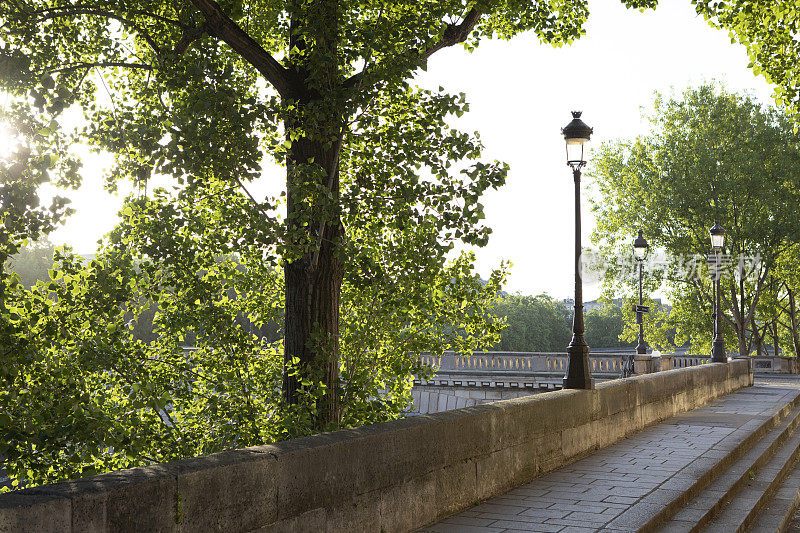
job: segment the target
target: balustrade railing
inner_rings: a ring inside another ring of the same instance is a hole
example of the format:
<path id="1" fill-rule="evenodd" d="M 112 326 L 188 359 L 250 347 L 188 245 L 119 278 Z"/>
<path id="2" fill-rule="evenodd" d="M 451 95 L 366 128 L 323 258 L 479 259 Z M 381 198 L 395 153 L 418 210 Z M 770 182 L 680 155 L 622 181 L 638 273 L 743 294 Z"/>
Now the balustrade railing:
<path id="1" fill-rule="evenodd" d="M 568 357 L 566 353 L 526 352 L 475 352 L 470 357 L 447 352 L 440 356 L 425 354 L 420 356 L 421 362 L 434 368 L 438 372 L 459 371 L 474 372 L 506 372 L 555 373 L 566 372 L 568 364 Z M 691 367 L 711 363 L 710 355 L 662 354 L 635 355 L 631 352 L 590 353 L 590 369 L 592 373 L 609 375 L 621 373 L 624 360 L 629 357 L 635 357 L 637 374 Z M 752 361 L 756 371 L 779 373 L 798 373 L 797 358 L 781 357 L 753 357 Z"/>
<path id="2" fill-rule="evenodd" d="M 700 355 L 671 355 L 672 363 L 671 368 L 684 368 L 696 366 L 712 362 L 710 356 Z"/>
<path id="3" fill-rule="evenodd" d="M 557 372 L 566 371 L 568 363 L 568 358 L 567 354 L 533 352 L 525 353 L 490 352 L 477 352 L 470 356 L 457 355 L 452 353 L 446 353 L 441 356 L 435 356 L 424 354 L 420 356 L 423 363 L 443 372 L 451 371 L 532 372 Z M 622 358 L 631 355 L 623 353 L 602 353 L 590 355 L 591 371 L 601 373 L 610 373 L 621 372 Z"/>

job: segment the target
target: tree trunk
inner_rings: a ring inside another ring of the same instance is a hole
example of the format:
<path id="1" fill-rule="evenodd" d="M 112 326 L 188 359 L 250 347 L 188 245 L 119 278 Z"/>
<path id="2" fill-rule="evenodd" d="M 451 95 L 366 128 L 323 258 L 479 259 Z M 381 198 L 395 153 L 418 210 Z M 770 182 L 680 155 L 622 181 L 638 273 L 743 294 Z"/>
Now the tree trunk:
<path id="1" fill-rule="evenodd" d="M 798 331 L 798 321 L 796 303 L 795 292 L 787 286 L 787 290 L 789 302 L 789 315 L 791 327 L 790 330 L 794 351 L 796 357 L 800 356 L 800 331 Z"/>
<path id="2" fill-rule="evenodd" d="M 773 318 L 772 325 L 772 333 L 774 349 L 774 355 L 776 356 L 780 355 L 779 336 L 778 325 L 777 318 Z"/>
<path id="3" fill-rule="evenodd" d="M 8 257 L 5 253 L 0 252 L 0 316 L 4 315 L 6 307 L 5 300 L 5 290 L 6 274 L 5 270 L 6 264 Z M 4 242 L 0 241 L 0 245 L 4 245 Z"/>
<path id="4" fill-rule="evenodd" d="M 757 351 L 757 355 L 766 355 L 766 352 L 764 340 L 765 332 L 762 336 L 762 334 L 756 325 L 753 329 L 753 334 L 755 346 Z"/>
<path id="5" fill-rule="evenodd" d="M 297 403 L 303 387 L 300 380 L 307 377 L 312 383 L 311 388 L 316 389 L 315 382 L 322 382 L 326 388 L 317 403 L 316 427 L 320 428 L 338 419 L 338 403 L 337 399 L 338 373 L 339 304 L 343 274 L 337 252 L 342 230 L 338 208 L 339 184 L 338 159 L 338 143 L 326 149 L 322 143 L 301 139 L 293 143 L 287 169 L 287 225 L 299 255 L 285 265 L 285 338 L 284 369 L 290 368 L 293 357 L 299 360 L 299 372 L 296 376 L 284 371 L 283 396 L 288 403 Z M 315 181 L 331 192 L 332 200 L 327 207 L 307 200 L 308 187 L 303 183 Z M 326 170 L 328 176 L 314 175 L 308 169 L 317 164 Z"/>
<path id="6" fill-rule="evenodd" d="M 737 341 L 739 353 L 740 356 L 745 357 L 749 354 L 747 340 L 744 331 L 738 330 L 736 331 L 737 337 Z"/>
<path id="7" fill-rule="evenodd" d="M 290 404 L 298 404 L 303 392 L 311 392 L 316 400 L 313 429 L 321 429 L 339 419 L 338 391 L 339 385 L 339 308 L 343 273 L 340 263 L 339 250 L 343 233 L 339 197 L 339 153 L 344 132 L 343 107 L 340 91 L 342 80 L 338 68 L 339 12 L 338 0 L 322 0 L 314 4 L 293 0 L 287 4 L 290 13 L 289 58 L 292 90 L 283 103 L 293 105 L 284 122 L 287 139 L 291 144 L 287 160 L 287 251 L 285 267 L 285 329 L 283 399 Z M 300 363 L 294 376 L 289 372 L 295 359 Z"/>

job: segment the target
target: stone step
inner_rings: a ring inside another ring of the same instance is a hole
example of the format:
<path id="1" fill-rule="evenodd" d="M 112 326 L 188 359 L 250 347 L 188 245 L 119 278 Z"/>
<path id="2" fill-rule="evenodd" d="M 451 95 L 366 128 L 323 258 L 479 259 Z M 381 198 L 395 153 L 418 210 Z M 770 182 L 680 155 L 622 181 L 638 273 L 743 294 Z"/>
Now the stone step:
<path id="1" fill-rule="evenodd" d="M 756 518 L 795 465 L 800 454 L 800 434 L 796 424 L 790 424 L 788 428 L 792 433 L 768 461 L 756 470 L 748 472 L 744 482 L 736 492 L 727 495 L 723 500 L 724 507 L 705 527 L 705 531 L 744 531 L 751 525 L 755 523 Z"/>
<path id="2" fill-rule="evenodd" d="M 795 511 L 800 507 L 800 466 L 796 462 L 792 469 L 779 485 L 776 490 L 764 505 L 752 524 L 746 531 L 753 533 L 770 533 L 787 531 Z"/>
<path id="3" fill-rule="evenodd" d="M 795 395 L 793 399 L 753 430 L 735 446 L 708 465 L 703 474 L 684 486 L 674 486 L 677 492 L 668 502 L 643 525 L 637 529 L 644 532 L 655 531 L 698 531 L 719 513 L 725 505 L 733 496 L 782 446 L 793 434 L 794 430 L 800 423 L 800 395 Z"/>

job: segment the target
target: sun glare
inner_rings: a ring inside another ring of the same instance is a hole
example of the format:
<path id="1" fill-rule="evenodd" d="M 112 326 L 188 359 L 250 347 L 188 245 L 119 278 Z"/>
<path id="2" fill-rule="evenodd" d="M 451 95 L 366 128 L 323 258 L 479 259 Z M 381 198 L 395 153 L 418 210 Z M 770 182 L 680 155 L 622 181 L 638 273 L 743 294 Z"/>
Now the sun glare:
<path id="1" fill-rule="evenodd" d="M 4 122 L 0 122 L 0 159 L 4 159 L 10 156 L 15 150 L 19 142 L 11 132 L 8 124 Z"/>

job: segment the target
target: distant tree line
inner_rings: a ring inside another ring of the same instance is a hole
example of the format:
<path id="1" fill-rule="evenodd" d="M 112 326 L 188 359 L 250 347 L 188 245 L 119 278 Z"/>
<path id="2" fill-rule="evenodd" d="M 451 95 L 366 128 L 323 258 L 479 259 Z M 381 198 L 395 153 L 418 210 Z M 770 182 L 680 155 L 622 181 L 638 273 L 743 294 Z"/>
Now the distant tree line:
<path id="1" fill-rule="evenodd" d="M 571 305 L 555 299 L 545 294 L 533 296 L 515 294 L 499 296 L 493 311 L 497 317 L 506 318 L 507 326 L 501 333 L 502 339 L 492 348 L 499 351 L 563 352 L 572 337 L 572 323 L 573 309 Z M 634 343 L 619 340 L 625 329 L 625 317 L 621 308 L 609 302 L 602 307 L 590 310 L 585 314 L 586 340 L 591 348 L 621 348 L 632 347 Z"/>

